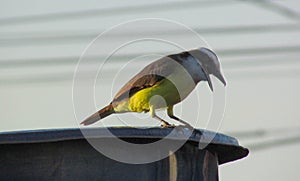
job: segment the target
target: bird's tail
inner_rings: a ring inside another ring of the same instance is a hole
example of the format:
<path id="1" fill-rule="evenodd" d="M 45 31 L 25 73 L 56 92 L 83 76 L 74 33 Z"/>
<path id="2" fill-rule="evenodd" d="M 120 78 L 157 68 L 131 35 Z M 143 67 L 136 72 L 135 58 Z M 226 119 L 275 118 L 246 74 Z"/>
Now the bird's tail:
<path id="1" fill-rule="evenodd" d="M 92 124 L 114 113 L 115 113 L 114 109 L 112 105 L 113 104 L 109 104 L 109 105 L 103 108 L 97 112 L 93 114 L 89 117 L 87 118 L 82 122 L 79 124 L 86 125 L 84 126 Z"/>

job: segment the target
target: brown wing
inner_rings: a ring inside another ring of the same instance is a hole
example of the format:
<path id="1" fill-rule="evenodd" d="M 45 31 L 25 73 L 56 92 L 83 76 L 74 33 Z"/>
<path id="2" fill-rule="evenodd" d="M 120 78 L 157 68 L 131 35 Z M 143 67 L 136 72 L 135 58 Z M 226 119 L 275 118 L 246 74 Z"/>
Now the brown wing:
<path id="1" fill-rule="evenodd" d="M 175 71 L 175 69 L 173 65 L 172 67 L 172 62 L 177 61 L 175 57 L 171 58 L 167 56 L 160 59 L 148 65 L 130 80 L 123 86 L 115 96 L 113 101 L 119 101 L 129 97 L 141 90 L 152 86 L 166 78 L 170 74 Z"/>

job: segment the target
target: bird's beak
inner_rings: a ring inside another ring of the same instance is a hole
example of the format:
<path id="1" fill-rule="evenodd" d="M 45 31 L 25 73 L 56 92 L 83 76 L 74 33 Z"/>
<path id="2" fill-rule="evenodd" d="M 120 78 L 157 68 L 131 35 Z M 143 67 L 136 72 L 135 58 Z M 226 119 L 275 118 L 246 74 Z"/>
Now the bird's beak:
<path id="1" fill-rule="evenodd" d="M 204 68 L 202 68 L 206 76 L 207 80 L 207 81 L 212 92 L 213 92 L 213 86 L 209 75 L 206 69 Z"/>
<path id="2" fill-rule="evenodd" d="M 224 86 L 226 86 L 226 82 L 222 74 L 221 73 L 221 72 L 218 73 L 213 75 L 216 77 L 222 82 Z"/>

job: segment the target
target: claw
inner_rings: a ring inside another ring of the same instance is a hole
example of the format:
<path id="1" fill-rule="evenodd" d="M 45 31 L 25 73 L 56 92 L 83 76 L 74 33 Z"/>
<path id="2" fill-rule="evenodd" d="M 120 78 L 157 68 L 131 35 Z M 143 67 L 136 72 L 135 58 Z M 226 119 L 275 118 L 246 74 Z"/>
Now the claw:
<path id="1" fill-rule="evenodd" d="M 161 127 L 164 128 L 174 128 L 177 127 L 173 124 L 170 124 L 166 122 L 162 122 Z"/>

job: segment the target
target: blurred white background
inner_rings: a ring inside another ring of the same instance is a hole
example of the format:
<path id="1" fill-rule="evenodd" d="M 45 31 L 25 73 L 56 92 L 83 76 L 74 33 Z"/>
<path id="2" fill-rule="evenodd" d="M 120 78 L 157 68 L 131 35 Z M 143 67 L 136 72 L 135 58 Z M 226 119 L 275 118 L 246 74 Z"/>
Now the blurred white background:
<path id="1" fill-rule="evenodd" d="M 115 1 L 74 1 L 70 0 L 50 1 L 26 0 L 28 1 L 0 0 L 0 92 L 1 124 L 0 131 L 26 130 L 39 129 L 79 127 L 74 117 L 72 101 L 72 80 L 77 61 L 88 44 L 99 34 L 117 24 L 139 18 L 163 18 L 183 23 L 203 36 L 220 58 L 228 85 L 226 90 L 227 94 L 225 117 L 219 131 L 237 137 L 241 144 L 250 149 L 250 155 L 245 159 L 220 166 L 220 180 L 300 180 L 299 170 L 300 164 L 298 153 L 300 152 L 300 111 L 300 87 L 299 83 L 300 77 L 300 2 L 296 0 L 275 1 L 267 0 L 240 1 L 236 0 L 161 1 L 155 0 L 144 2 L 135 0 Z M 102 91 L 96 92 L 97 104 L 100 108 L 108 103 L 113 95 L 122 85 L 118 83 L 114 87 L 111 94 L 111 81 L 104 81 L 101 85 Z M 153 33 L 162 34 L 176 38 L 185 40 L 188 45 L 190 41 L 185 34 L 175 29 L 168 31 L 160 27 L 154 27 Z M 210 95 L 207 85 L 201 83 L 197 88 L 203 98 Z M 107 125 L 117 125 L 122 126 L 122 122 L 118 121 L 116 116 L 112 116 L 103 122 Z M 123 71 L 121 77 L 127 80 L 142 67 L 136 66 L 130 72 Z M 84 97 L 81 97 L 83 114 L 88 115 L 94 111 L 86 109 Z M 124 62 L 121 55 L 114 60 L 117 66 L 122 66 Z M 157 53 L 166 53 L 170 51 L 158 45 Z M 135 36 L 129 33 L 114 37 L 110 41 L 127 36 Z M 155 126 L 158 122 L 148 123 L 135 123 L 140 126 L 146 125 Z M 93 67 L 98 60 L 87 61 L 87 66 Z M 184 102 L 190 105 L 193 110 L 193 99 L 189 98 Z M 135 33 L 141 33 L 149 31 L 149 29 L 137 29 Z M 141 48 L 136 51 L 142 54 L 150 50 Z M 207 117 L 207 110 L 202 109 L 200 113 Z M 136 52 L 124 52 L 124 57 L 131 54 Z"/>

